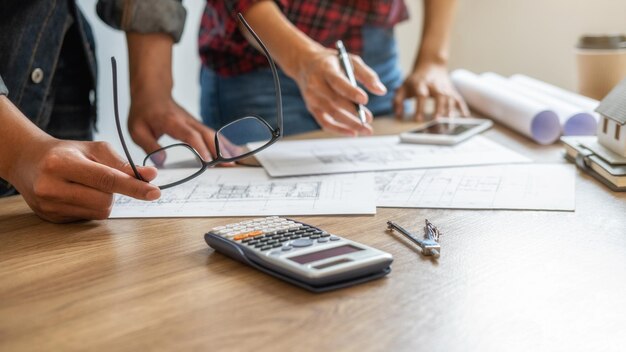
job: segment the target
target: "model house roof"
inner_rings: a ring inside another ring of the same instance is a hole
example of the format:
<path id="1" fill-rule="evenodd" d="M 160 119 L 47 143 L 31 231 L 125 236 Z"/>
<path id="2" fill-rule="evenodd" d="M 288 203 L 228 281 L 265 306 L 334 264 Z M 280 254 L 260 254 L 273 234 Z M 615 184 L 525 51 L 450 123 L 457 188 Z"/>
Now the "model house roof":
<path id="1" fill-rule="evenodd" d="M 621 125 L 626 124 L 626 79 L 624 79 L 610 92 L 600 104 L 596 111 L 606 117 L 615 121 Z"/>

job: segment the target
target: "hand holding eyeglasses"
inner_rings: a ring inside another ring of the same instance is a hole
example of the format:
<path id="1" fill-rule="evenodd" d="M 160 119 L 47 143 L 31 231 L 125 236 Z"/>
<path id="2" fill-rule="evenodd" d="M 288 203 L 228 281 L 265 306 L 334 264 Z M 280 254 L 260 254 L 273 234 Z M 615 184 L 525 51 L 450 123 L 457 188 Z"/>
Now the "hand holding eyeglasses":
<path id="1" fill-rule="evenodd" d="M 137 166 L 132 163 L 122 133 L 118 110 L 116 64 L 112 57 L 115 114 L 117 129 L 129 163 L 116 154 L 108 143 L 69 141 L 56 139 L 44 133 L 33 124 L 4 96 L 0 96 L 0 122 L 11 126 L 13 134 L 3 135 L 5 142 L 18 152 L 7 153 L 0 166 L 2 176 L 17 189 L 34 212 L 44 219 L 54 222 L 67 222 L 84 219 L 107 219 L 112 208 L 115 192 L 138 199 L 149 201 L 158 199 L 161 194 L 159 187 L 149 182 L 157 178 L 157 169 L 148 165 L 153 159 L 148 156 L 144 161 L 145 166 Z M 240 15 L 240 19 L 256 38 L 265 51 L 273 71 L 277 100 L 277 127 L 272 127 L 264 120 L 256 116 L 243 117 L 221 128 L 214 136 L 216 160 L 205 161 L 194 148 L 184 143 L 174 145 L 155 151 L 152 156 L 180 149 L 195 160 L 197 168 L 186 178 L 160 187 L 167 188 L 187 181 L 199 175 L 210 166 L 220 163 L 226 163 L 245 158 L 271 145 L 282 136 L 282 105 L 279 82 L 274 63 L 260 40 Z M 268 141 L 255 150 L 245 151 L 226 141 L 230 131 L 238 128 L 259 128 L 266 132 Z"/>
<path id="2" fill-rule="evenodd" d="M 50 137 L 43 140 L 31 143 L 32 147 L 22 151 L 22 156 L 14 167 L 13 183 L 33 211 L 45 220 L 61 223 L 85 219 L 99 220 L 108 218 L 111 210 L 115 192 L 135 198 L 148 201 L 157 200 L 160 196 L 160 190 L 154 185 L 135 179 L 130 165 L 114 152 L 111 146 L 104 142 L 85 142 L 58 140 Z M 150 167 L 141 167 L 140 172 L 148 181 L 156 177 L 157 169 Z"/>

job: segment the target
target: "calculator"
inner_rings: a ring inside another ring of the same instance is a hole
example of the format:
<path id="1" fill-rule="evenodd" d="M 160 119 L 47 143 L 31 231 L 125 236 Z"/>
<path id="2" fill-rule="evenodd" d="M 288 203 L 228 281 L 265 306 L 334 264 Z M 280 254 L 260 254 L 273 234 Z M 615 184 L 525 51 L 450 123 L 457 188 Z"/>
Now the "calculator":
<path id="1" fill-rule="evenodd" d="M 388 275 L 393 258 L 391 254 L 379 250 L 328 232 L 314 226 L 286 218 L 273 216 L 244 221 L 214 228 L 205 234 L 205 240 L 209 246 L 224 254 L 273 276 L 314 292 L 321 292 L 349 286 Z"/>

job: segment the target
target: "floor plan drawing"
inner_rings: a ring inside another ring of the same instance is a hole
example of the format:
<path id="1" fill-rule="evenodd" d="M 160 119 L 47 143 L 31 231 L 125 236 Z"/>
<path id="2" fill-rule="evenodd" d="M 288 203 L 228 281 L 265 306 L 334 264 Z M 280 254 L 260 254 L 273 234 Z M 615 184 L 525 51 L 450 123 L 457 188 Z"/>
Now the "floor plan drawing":
<path id="1" fill-rule="evenodd" d="M 365 164 L 386 165 L 401 162 L 409 162 L 414 158 L 417 151 L 409 150 L 398 150 L 391 148 L 385 148 L 382 150 L 360 150 L 356 149 L 351 151 L 345 151 L 345 154 L 338 154 L 334 152 L 328 154 L 324 154 L 313 150 L 313 155 L 322 163 L 327 165 L 348 163 L 351 164 Z"/>
<path id="2" fill-rule="evenodd" d="M 575 210 L 575 169 L 572 165 L 562 164 L 521 164 L 519 165 L 507 165 L 433 169 L 427 170 L 389 171 L 376 173 L 377 206 L 388 207 L 470 209 L 554 210 L 569 211 Z"/>
<path id="3" fill-rule="evenodd" d="M 319 199 L 322 181 L 315 181 L 313 182 L 271 182 L 267 184 L 237 185 L 220 184 L 213 186 L 209 193 L 210 199 L 228 199 L 232 198 L 249 199 L 285 199 L 285 200 L 297 198 L 298 199 Z"/>
<path id="4" fill-rule="evenodd" d="M 227 183 L 209 184 L 200 180 L 189 187 L 182 187 L 180 192 L 185 194 L 185 197 L 177 197 L 177 193 L 167 191 L 164 196 L 152 203 L 158 204 L 191 203 L 199 203 L 211 200 L 223 201 L 232 200 L 291 200 L 296 199 L 300 200 L 304 199 L 315 200 L 319 199 L 322 183 L 322 181 L 304 182 L 293 181 L 238 184 Z M 130 197 L 120 197 L 116 204 L 127 204 L 133 201 Z"/>
<path id="5" fill-rule="evenodd" d="M 161 199 L 151 202 L 140 201 L 124 196 L 116 196 L 111 218 L 137 217 L 171 217 L 293 215 L 346 214 L 375 214 L 375 202 L 374 179 L 371 173 L 272 179 L 261 168 L 212 168 L 197 178 L 181 185 L 162 191 Z M 191 173 L 182 169 L 160 170 L 159 181 L 165 183 L 176 180 Z"/>
<path id="6" fill-rule="evenodd" d="M 271 176 L 276 177 L 357 172 L 429 168 L 530 162 L 529 159 L 482 136 L 476 136 L 465 142 L 452 146 L 424 145 L 401 143 L 398 136 L 379 136 L 375 137 L 344 138 L 289 141 L 282 141 L 255 156 Z M 256 147 L 253 143 L 250 147 Z"/>

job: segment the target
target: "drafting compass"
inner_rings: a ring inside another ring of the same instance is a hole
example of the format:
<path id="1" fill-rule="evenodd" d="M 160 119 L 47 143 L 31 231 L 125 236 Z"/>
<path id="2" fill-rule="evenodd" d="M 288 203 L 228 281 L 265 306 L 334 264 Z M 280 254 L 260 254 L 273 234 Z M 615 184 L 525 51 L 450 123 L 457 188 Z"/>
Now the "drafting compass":
<path id="1" fill-rule="evenodd" d="M 392 221 L 387 222 L 389 232 L 395 230 L 419 246 L 422 250 L 422 254 L 426 256 L 431 256 L 435 258 L 439 258 L 441 249 L 439 241 L 440 231 L 430 222 L 426 218 L 425 222 L 423 239 L 421 239 Z"/>

